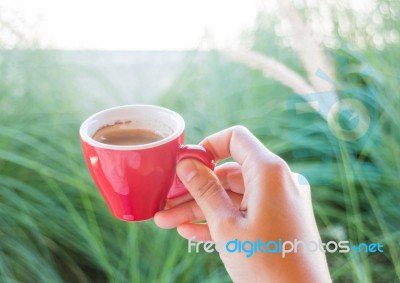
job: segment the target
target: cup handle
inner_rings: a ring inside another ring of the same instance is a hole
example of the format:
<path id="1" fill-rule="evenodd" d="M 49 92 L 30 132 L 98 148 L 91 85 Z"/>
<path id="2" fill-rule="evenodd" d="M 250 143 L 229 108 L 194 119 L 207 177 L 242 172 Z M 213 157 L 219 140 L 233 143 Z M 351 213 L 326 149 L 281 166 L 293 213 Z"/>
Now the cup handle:
<path id="1" fill-rule="evenodd" d="M 203 147 L 199 145 L 183 145 L 178 149 L 177 158 L 176 157 L 177 163 L 184 159 L 191 158 L 196 159 L 201 162 L 212 170 L 214 170 L 215 166 L 215 160 L 213 154 L 209 151 Z M 176 175 L 173 184 L 167 196 L 167 199 L 175 198 L 188 193 L 186 188 Z"/>

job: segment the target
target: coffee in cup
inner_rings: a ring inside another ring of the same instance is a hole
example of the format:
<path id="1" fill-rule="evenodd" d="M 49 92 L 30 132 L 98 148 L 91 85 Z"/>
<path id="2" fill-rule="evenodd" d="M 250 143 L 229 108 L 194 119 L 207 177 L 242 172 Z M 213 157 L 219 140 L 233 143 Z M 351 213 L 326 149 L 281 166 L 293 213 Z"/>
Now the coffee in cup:
<path id="1" fill-rule="evenodd" d="M 215 164 L 213 155 L 203 147 L 196 145 L 184 145 L 184 119 L 177 113 L 168 109 L 151 105 L 126 105 L 100 111 L 85 120 L 80 127 L 80 135 L 84 158 L 94 181 L 113 215 L 119 219 L 126 221 L 140 221 L 152 218 L 157 211 L 163 209 L 166 200 L 177 197 L 188 192 L 176 175 L 176 166 L 179 161 L 186 158 L 194 158 L 202 162 L 213 170 Z"/>
<path id="2" fill-rule="evenodd" d="M 137 128 L 133 126 L 131 121 L 126 121 L 124 122 L 118 122 L 112 125 L 108 125 L 101 128 L 93 135 L 93 139 L 99 142 L 111 145 L 124 146 L 135 145 L 139 145 L 151 143 L 161 140 L 166 137 L 161 134 L 153 130 L 141 128 Z"/>

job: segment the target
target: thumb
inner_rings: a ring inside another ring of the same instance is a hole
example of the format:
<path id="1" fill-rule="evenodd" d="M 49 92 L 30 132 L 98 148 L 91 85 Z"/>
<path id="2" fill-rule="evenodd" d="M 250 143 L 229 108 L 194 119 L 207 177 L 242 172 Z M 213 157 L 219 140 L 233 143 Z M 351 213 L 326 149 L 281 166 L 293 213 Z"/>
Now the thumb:
<path id="1" fill-rule="evenodd" d="M 209 225 L 213 225 L 212 223 L 218 222 L 223 218 L 234 215 L 236 210 L 234 205 L 230 198 L 216 176 L 213 171 L 197 160 L 191 159 L 184 159 L 177 164 L 177 174 L 179 178 L 191 194 L 201 209 Z"/>

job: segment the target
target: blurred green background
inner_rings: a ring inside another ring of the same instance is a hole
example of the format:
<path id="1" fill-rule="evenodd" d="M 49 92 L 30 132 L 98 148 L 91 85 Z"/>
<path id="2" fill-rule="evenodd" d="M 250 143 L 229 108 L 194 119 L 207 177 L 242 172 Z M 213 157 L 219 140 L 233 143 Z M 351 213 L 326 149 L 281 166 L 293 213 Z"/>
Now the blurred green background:
<path id="1" fill-rule="evenodd" d="M 313 27 L 328 12 L 330 19 L 329 33 L 316 34 L 319 46 L 325 49 L 335 75 L 331 77 L 340 98 L 353 98 L 363 102 L 371 113 L 371 127 L 361 139 L 346 142 L 333 135 L 326 120 L 317 113 L 296 113 L 291 106 L 304 100 L 287 83 L 271 78 L 266 70 L 251 59 L 232 59 L 232 55 L 219 51 L 153 52 L 59 51 L 42 49 L 34 42 L 27 42 L 14 25 L 2 23 L 0 33 L 11 33 L 23 43 L 12 48 L 0 40 L 0 191 L 0 282 L 230 282 L 217 254 L 188 254 L 186 241 L 180 238 L 175 231 L 157 229 L 152 221 L 136 224 L 117 221 L 111 216 L 89 176 L 82 157 L 78 133 L 80 123 L 88 116 L 99 110 L 121 104 L 150 103 L 168 107 L 182 114 L 187 124 L 187 143 L 197 143 L 206 136 L 224 128 L 238 124 L 245 125 L 270 149 L 285 158 L 294 171 L 302 172 L 309 180 L 312 186 L 314 208 L 323 241 L 348 239 L 351 243 L 380 242 L 384 247 L 384 253 L 341 253 L 327 254 L 333 282 L 400 282 L 400 149 L 400 101 L 399 90 L 400 72 L 399 31 L 400 2 L 396 1 L 378 1 L 372 15 L 365 19 L 345 5 L 296 2 L 295 11 L 305 19 L 304 24 Z M 245 47 L 276 60 L 298 73 L 307 82 L 312 75 L 304 62 L 319 59 L 301 53 L 282 31 L 282 17 L 260 12 L 254 29 L 242 33 Z M 307 41 L 302 42 L 296 42 L 308 50 Z"/>

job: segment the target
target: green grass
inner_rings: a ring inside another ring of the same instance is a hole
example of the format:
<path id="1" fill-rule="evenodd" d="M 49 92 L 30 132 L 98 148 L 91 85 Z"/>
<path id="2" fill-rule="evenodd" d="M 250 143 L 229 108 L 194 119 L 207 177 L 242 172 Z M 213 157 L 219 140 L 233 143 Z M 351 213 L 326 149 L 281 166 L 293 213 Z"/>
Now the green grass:
<path id="1" fill-rule="evenodd" d="M 293 170 L 303 173 L 309 180 L 312 185 L 314 207 L 322 236 L 324 241 L 337 240 L 347 240 L 355 244 L 363 242 L 381 242 L 384 246 L 384 253 L 380 254 L 365 253 L 333 254 L 328 256 L 332 277 L 335 282 L 397 282 L 400 278 L 399 248 L 397 242 L 399 235 L 399 221 L 400 210 L 397 203 L 400 198 L 400 183 L 397 177 L 400 172 L 398 141 L 400 137 L 399 121 L 400 117 L 396 110 L 399 106 L 400 100 L 396 92 L 396 77 L 386 77 L 385 73 L 400 74 L 399 69 L 394 68 L 392 62 L 399 60 L 399 56 L 391 51 L 389 46 L 387 52 L 333 52 L 339 74 L 338 83 L 341 97 L 354 98 L 364 102 L 370 109 L 373 121 L 367 135 L 354 142 L 343 142 L 336 138 L 331 132 L 325 120 L 316 114 L 298 115 L 288 107 L 293 101 L 302 101 L 289 90 L 263 77 L 261 73 L 231 62 L 218 53 L 211 54 L 201 65 L 193 66 L 190 72 L 185 70 L 184 80 L 178 81 L 165 96 L 162 104 L 178 111 L 183 115 L 188 125 L 187 136 L 188 142 L 198 142 L 203 137 L 214 132 L 236 124 L 244 124 L 261 139 L 265 145 L 288 161 Z M 376 92 L 376 101 L 365 100 L 365 95 L 369 92 Z M 361 73 L 366 65 L 370 65 L 374 71 L 368 75 Z"/>
<path id="2" fill-rule="evenodd" d="M 225 270 L 214 256 L 198 256 L 187 253 L 186 242 L 173 231 L 164 231 L 156 228 L 152 221 L 138 224 L 130 224 L 115 220 L 110 214 L 89 176 L 81 154 L 78 132 L 79 125 L 83 117 L 76 103 L 70 102 L 79 98 L 80 93 L 74 84 L 73 72 L 59 65 L 56 55 L 50 52 L 32 51 L 8 51 L 2 53 L 0 86 L 2 91 L 0 106 L 5 110 L 0 113 L 0 216 L 0 282 L 160 282 L 160 278 L 164 278 L 163 282 L 190 282 L 194 277 L 207 278 L 212 282 L 220 279 Z"/>
<path id="3" fill-rule="evenodd" d="M 78 134 L 79 123 L 90 113 L 107 106 L 96 101 L 82 101 L 84 105 L 92 105 L 93 109 L 83 108 L 76 100 L 85 100 L 85 92 L 78 86 L 75 66 L 64 66 L 56 51 L 0 51 L 0 282 L 230 282 L 217 254 L 187 254 L 187 242 L 180 238 L 174 230 L 166 231 L 157 228 L 152 221 L 134 224 L 117 221 L 111 216 L 89 176 L 82 157 Z M 186 119 L 186 139 L 188 143 L 196 143 L 206 136 L 224 128 L 237 124 L 244 124 L 269 148 L 287 160 L 293 170 L 303 173 L 312 185 L 314 208 L 323 240 L 349 240 L 353 243 L 368 242 L 381 242 L 384 246 L 384 254 L 333 254 L 328 256 L 331 274 L 335 282 L 400 282 L 400 257 L 399 240 L 400 159 L 399 155 L 400 125 L 398 86 L 400 73 L 398 47 L 389 45 L 380 51 L 371 47 L 361 51 L 329 51 L 338 71 L 337 80 L 341 90 L 339 95 L 363 100 L 364 91 L 375 91 L 377 100 L 370 107 L 376 114 L 375 125 L 364 139 L 346 144 L 332 134 L 325 120 L 316 114 L 296 115 L 288 105 L 300 100 L 289 89 L 264 77 L 260 72 L 230 61 L 218 52 L 188 52 L 186 66 L 173 84 L 159 100 L 158 104 L 178 111 Z M 255 33 L 254 49 L 277 56 L 298 71 L 303 72 L 292 51 L 279 45 L 269 45 L 264 42 L 274 34 L 259 27 Z M 367 76 L 360 73 L 368 64 L 375 70 Z"/>

